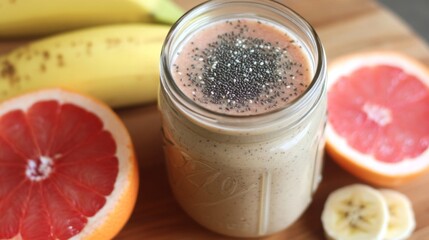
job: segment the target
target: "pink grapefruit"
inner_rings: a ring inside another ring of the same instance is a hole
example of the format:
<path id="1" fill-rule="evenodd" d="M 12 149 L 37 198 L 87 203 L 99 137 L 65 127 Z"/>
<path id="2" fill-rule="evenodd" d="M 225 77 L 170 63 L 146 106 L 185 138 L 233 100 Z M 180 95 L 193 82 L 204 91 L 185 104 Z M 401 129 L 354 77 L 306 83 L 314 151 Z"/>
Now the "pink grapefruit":
<path id="1" fill-rule="evenodd" d="M 79 94 L 57 89 L 51 89 L 31 93 L 0 103 L 0 239 L 26 239 L 33 240 L 66 239 L 111 239 L 117 234 L 129 218 L 137 196 L 138 177 L 136 161 L 129 134 L 121 121 L 105 104 Z"/>
<path id="2" fill-rule="evenodd" d="M 328 101 L 327 149 L 337 163 L 358 177 L 378 185 L 393 186 L 401 184 L 425 172 L 429 167 L 429 71 L 427 67 L 413 59 L 398 53 L 388 52 L 370 52 L 346 56 L 338 59 L 329 66 Z"/>

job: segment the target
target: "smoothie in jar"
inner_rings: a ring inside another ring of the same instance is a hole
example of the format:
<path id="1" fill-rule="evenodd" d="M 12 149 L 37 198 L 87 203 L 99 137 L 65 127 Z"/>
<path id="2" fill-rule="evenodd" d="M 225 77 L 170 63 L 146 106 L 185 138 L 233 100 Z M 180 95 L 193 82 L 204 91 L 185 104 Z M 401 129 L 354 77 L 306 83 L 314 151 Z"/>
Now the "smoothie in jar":
<path id="1" fill-rule="evenodd" d="M 263 236 L 277 232 L 292 224 L 304 211 L 310 202 L 312 194 L 321 178 L 320 174 L 324 124 L 326 116 L 325 69 L 324 54 L 316 35 L 309 39 L 307 33 L 315 34 L 309 25 L 287 8 L 275 2 L 250 0 L 224 1 L 208 2 L 184 16 L 172 31 L 166 41 L 163 52 L 159 106 L 163 116 L 166 164 L 173 193 L 184 210 L 199 223 L 212 230 L 229 236 L 250 237 Z M 303 25 L 291 20 L 289 15 L 300 19 Z"/>

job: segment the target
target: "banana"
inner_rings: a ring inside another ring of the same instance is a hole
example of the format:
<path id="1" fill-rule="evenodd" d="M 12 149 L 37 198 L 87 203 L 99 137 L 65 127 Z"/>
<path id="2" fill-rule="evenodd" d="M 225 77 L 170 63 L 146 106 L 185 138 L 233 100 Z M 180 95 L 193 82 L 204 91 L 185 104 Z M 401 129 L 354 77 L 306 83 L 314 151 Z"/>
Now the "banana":
<path id="1" fill-rule="evenodd" d="M 326 234 L 329 239 L 340 240 L 382 240 L 386 233 L 388 224 L 389 215 L 387 205 L 382 195 L 376 190 L 368 186 L 359 184 L 354 184 L 339 189 L 330 194 L 325 204 L 322 216 L 322 223 Z"/>
<path id="2" fill-rule="evenodd" d="M 169 31 L 169 27 L 163 25 L 135 24 L 120 25 L 99 27 L 67 33 L 40 40 L 19 48 L 6 55 L 0 57 L 0 101 L 22 93 L 48 87 L 61 87 L 88 94 L 100 99 L 113 107 L 120 107 L 156 101 L 159 78 L 159 63 L 161 48 L 165 37 Z"/>
<path id="3" fill-rule="evenodd" d="M 138 22 L 152 22 L 154 21 L 172 24 L 183 14 L 183 10 L 179 7 L 171 0 L 54 0 L 0 0 L 0 38 L 12 38 L 43 35 L 81 28 L 106 24 Z"/>
<path id="4" fill-rule="evenodd" d="M 412 233 L 416 225 L 415 221 L 414 214 L 410 200 L 404 195 L 396 191 L 385 189 L 381 189 L 380 192 L 384 198 L 387 203 L 389 211 L 389 217 L 387 233 L 383 239 L 386 240 L 403 240 L 408 238 Z"/>

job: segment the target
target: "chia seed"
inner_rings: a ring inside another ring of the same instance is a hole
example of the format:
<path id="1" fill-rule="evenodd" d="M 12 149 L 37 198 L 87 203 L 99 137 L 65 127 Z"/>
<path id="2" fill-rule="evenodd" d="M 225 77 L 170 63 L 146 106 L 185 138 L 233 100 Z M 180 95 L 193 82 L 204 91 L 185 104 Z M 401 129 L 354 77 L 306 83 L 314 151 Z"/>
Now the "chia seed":
<path id="1" fill-rule="evenodd" d="M 253 36 L 248 32 L 257 32 L 262 23 L 259 19 L 255 28 L 249 29 L 250 21 L 230 20 L 223 23 L 228 26 L 229 31 L 220 32 L 213 41 L 206 44 L 204 48 L 196 44 L 196 39 L 191 42 L 193 47 L 189 56 L 192 63 L 186 67 L 186 76 L 184 80 L 192 90 L 192 99 L 202 104 L 212 104 L 217 105 L 216 109 L 223 110 L 227 112 L 233 111 L 239 113 L 244 113 L 252 110 L 256 113 L 258 109 L 251 108 L 256 104 L 264 107 L 267 111 L 278 107 L 280 102 L 289 102 L 304 91 L 308 84 L 300 83 L 300 88 L 292 88 L 293 84 L 298 75 L 303 76 L 303 72 L 307 73 L 308 69 L 302 70 L 305 66 L 301 63 L 294 61 L 295 57 L 291 54 L 290 45 L 297 45 L 295 40 L 287 38 L 272 42 Z M 180 64 L 174 63 L 174 71 L 181 76 L 184 69 L 180 69 Z M 292 70 L 296 70 L 294 74 L 290 74 Z"/>

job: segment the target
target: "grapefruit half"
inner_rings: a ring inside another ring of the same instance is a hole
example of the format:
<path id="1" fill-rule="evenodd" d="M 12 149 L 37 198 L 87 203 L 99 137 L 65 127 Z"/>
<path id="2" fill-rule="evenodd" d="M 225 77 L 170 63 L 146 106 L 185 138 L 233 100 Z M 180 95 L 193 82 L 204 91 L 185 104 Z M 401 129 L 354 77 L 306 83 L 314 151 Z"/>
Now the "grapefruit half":
<path id="1" fill-rule="evenodd" d="M 326 131 L 327 143 L 327 150 L 337 163 L 358 177 L 374 184 L 385 186 L 394 186 L 402 184 L 425 172 L 429 166 L 429 71 L 427 67 L 414 59 L 395 52 L 367 52 L 369 53 L 354 54 L 337 59 L 329 67 L 328 94 L 328 122 Z"/>
<path id="2" fill-rule="evenodd" d="M 66 239 L 111 239 L 119 232 L 129 218 L 136 200 L 138 185 L 137 165 L 130 137 L 123 123 L 105 104 L 79 94 L 58 89 L 50 89 L 31 93 L 0 103 L 0 239 L 29 239 L 33 240 Z"/>

